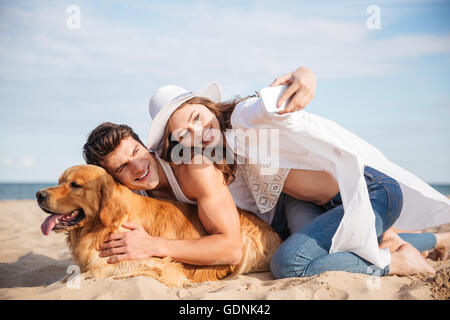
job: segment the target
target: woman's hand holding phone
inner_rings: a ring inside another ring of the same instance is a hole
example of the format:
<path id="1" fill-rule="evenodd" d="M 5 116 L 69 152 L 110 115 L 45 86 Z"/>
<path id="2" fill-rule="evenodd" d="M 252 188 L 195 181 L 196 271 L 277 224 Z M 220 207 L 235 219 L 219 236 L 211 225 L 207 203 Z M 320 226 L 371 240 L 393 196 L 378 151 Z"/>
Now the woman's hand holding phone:
<path id="1" fill-rule="evenodd" d="M 311 102 L 315 95 L 316 85 L 316 77 L 312 71 L 304 67 L 300 67 L 294 71 L 281 76 L 275 79 L 269 87 L 273 87 L 287 84 L 288 86 L 279 99 L 276 106 L 281 110 L 277 113 L 282 114 L 297 111 L 302 109 Z M 287 101 L 285 108 L 280 107 Z"/>

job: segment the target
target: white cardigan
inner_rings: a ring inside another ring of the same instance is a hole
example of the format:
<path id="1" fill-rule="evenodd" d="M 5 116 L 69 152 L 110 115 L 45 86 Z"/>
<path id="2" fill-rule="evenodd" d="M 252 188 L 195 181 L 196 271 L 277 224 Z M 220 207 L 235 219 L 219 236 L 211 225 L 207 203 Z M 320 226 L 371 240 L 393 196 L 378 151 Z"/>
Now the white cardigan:
<path id="1" fill-rule="evenodd" d="M 450 222 L 450 200 L 411 173 L 388 160 L 378 149 L 332 121 L 305 111 L 300 111 L 281 115 L 267 112 L 263 99 L 254 97 L 248 99 L 236 105 L 231 118 L 232 129 L 279 129 L 279 143 L 275 163 L 269 164 L 269 167 L 306 169 L 311 170 L 326 170 L 334 176 L 338 183 L 344 209 L 344 216 L 333 238 L 330 252 L 351 251 L 381 268 L 390 264 L 390 254 L 388 249 L 379 249 L 375 228 L 375 219 L 364 176 L 364 165 L 368 165 L 390 176 L 398 181 L 403 193 L 403 208 L 400 216 L 394 225 L 399 228 L 409 230 L 419 230 Z M 227 141 L 235 152 L 255 164 L 267 166 L 267 163 L 262 163 L 258 156 L 245 149 L 245 138 L 234 133 L 227 132 Z"/>

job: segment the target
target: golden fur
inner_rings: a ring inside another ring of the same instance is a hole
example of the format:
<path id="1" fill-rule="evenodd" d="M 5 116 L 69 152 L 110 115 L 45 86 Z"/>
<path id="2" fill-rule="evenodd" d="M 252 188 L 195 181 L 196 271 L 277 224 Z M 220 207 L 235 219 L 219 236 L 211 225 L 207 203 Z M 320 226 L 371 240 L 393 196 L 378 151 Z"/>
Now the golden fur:
<path id="1" fill-rule="evenodd" d="M 194 266 L 173 261 L 169 258 L 151 258 L 143 260 L 125 261 L 114 264 L 107 264 L 107 258 L 99 257 L 98 247 L 110 233 L 128 231 L 120 225 L 128 220 L 140 225 L 151 235 L 171 239 L 194 239 L 207 235 L 198 217 L 196 207 L 179 202 L 151 198 L 138 195 L 116 181 L 100 167 L 89 165 L 81 165 L 67 169 L 60 178 L 58 186 L 45 189 L 48 195 L 44 204 L 40 203 L 43 209 L 54 213 L 67 214 L 78 209 L 84 210 L 85 218 L 77 224 L 64 229 L 67 233 L 67 241 L 74 259 L 83 272 L 88 272 L 91 277 L 102 278 L 110 277 L 121 278 L 142 275 L 147 275 L 155 278 L 168 286 L 181 286 L 191 281 L 199 282 L 219 280 L 227 276 L 259 271 L 268 271 L 271 257 L 282 241 L 280 237 L 269 225 L 250 213 L 239 210 L 243 251 L 243 256 L 239 265 Z"/>

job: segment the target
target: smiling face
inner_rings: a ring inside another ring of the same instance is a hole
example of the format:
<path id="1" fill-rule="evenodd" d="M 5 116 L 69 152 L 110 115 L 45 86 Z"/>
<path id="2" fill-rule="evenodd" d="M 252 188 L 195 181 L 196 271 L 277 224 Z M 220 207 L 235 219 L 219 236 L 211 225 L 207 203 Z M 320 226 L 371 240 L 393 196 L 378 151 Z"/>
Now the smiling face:
<path id="1" fill-rule="evenodd" d="M 213 147 L 221 141 L 221 134 L 219 122 L 216 116 L 203 104 L 197 104 L 186 104 L 175 111 L 171 116 L 168 122 L 168 128 L 172 135 L 172 139 L 181 143 L 186 146 L 193 147 Z"/>
<path id="2" fill-rule="evenodd" d="M 143 145 L 131 137 L 126 137 L 121 141 L 119 146 L 114 151 L 107 155 L 105 159 L 101 164 L 106 170 L 110 174 L 117 180 L 130 189 L 135 190 L 153 190 L 159 185 L 160 181 L 157 168 L 156 159 Z"/>

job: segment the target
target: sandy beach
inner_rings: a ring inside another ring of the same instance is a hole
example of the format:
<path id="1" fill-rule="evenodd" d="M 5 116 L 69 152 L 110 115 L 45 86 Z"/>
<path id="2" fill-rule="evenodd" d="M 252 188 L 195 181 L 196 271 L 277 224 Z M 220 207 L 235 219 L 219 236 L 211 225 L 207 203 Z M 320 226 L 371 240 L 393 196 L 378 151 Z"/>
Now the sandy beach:
<path id="1" fill-rule="evenodd" d="M 437 271 L 436 276 L 426 276 L 422 275 L 406 277 L 393 276 L 381 277 L 371 277 L 366 275 L 341 272 L 328 272 L 312 277 L 275 280 L 270 272 L 249 274 L 217 282 L 195 283 L 183 288 L 169 288 L 152 278 L 142 276 L 120 280 L 87 278 L 83 273 L 79 277 L 69 276 L 75 266 L 65 242 L 65 235 L 52 233 L 48 237 L 41 235 L 40 226 L 46 215 L 37 205 L 34 200 L 2 200 L 0 204 L 0 299 L 84 299 L 88 300 L 99 299 L 207 299 L 211 300 L 294 299 L 384 299 L 392 300 L 437 299 L 449 299 L 450 295 L 449 283 L 450 261 L 437 261 L 427 260 Z M 434 228 L 433 231 L 450 230 L 450 224 Z M 64 283 L 63 278 L 69 278 Z"/>

